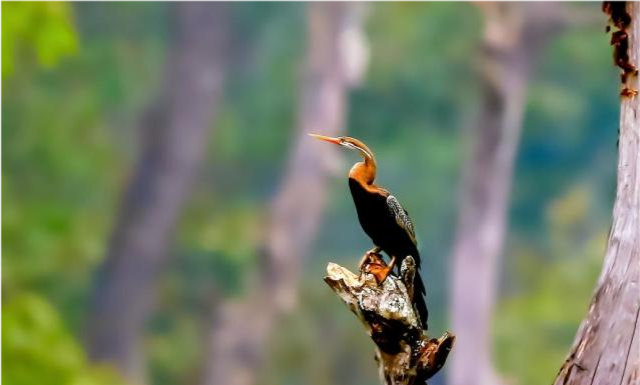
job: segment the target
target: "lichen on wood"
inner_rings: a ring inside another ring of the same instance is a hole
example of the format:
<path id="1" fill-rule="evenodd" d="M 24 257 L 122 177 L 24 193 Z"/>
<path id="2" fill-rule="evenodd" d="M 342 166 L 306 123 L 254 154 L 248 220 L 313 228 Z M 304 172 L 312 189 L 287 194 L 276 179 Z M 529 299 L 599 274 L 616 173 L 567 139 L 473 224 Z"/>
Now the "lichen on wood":
<path id="1" fill-rule="evenodd" d="M 401 385 L 422 384 L 442 368 L 455 340 L 454 336 L 447 332 L 438 339 L 429 337 L 422 329 L 419 317 L 413 306 L 413 278 L 415 274 L 415 260 L 409 256 L 402 261 L 400 278 L 392 275 L 379 285 L 371 271 L 384 264 L 379 255 L 372 255 L 361 274 L 355 274 L 346 268 L 331 262 L 327 267 L 327 275 L 324 280 L 358 318 L 376 346 L 376 360 L 378 364 L 380 379 L 384 385 Z"/>

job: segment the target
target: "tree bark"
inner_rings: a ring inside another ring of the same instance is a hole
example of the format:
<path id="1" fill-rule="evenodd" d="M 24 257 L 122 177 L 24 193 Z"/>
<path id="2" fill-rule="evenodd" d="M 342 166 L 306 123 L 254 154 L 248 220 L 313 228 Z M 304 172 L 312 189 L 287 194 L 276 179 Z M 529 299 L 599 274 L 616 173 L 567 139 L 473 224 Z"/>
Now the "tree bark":
<path id="1" fill-rule="evenodd" d="M 325 187 L 330 168 L 337 163 L 335 148 L 319 145 L 308 137 L 308 132 L 336 136 L 343 132 L 345 121 L 345 102 L 348 86 L 355 85 L 362 74 L 363 66 L 362 55 L 354 59 L 349 55 L 353 50 L 345 50 L 361 32 L 359 4 L 314 2 L 308 4 L 308 48 L 302 83 L 299 125 L 281 186 L 271 203 L 264 239 L 258 251 L 259 265 L 258 276 L 248 296 L 240 300 L 223 303 L 217 311 L 212 329 L 202 381 L 204 385 L 248 385 L 256 383 L 256 373 L 263 363 L 269 338 L 275 322 L 280 315 L 295 306 L 298 286 L 302 268 L 302 259 L 313 242 L 322 217 L 326 191 Z"/>
<path id="2" fill-rule="evenodd" d="M 423 332 L 422 325 L 414 308 L 413 292 L 414 293 L 415 260 L 410 256 L 402 260 L 400 277 L 390 276 L 379 285 L 373 274 L 367 273 L 355 274 L 345 268 L 333 263 L 328 263 L 325 281 L 358 318 L 376 345 L 375 358 L 378 364 L 380 378 L 382 385 L 422 385 L 443 367 L 455 341 L 455 337 L 447 332 L 438 339 L 431 339 Z M 369 266 L 362 271 L 368 271 L 372 268 L 383 268 L 387 266 L 379 254 L 369 259 Z"/>
<path id="3" fill-rule="evenodd" d="M 464 165 L 458 227 L 453 249 L 452 290 L 452 329 L 458 337 L 457 347 L 451 358 L 449 378 L 451 385 L 497 385 L 499 381 L 492 364 L 491 316 L 495 303 L 501 254 L 504 242 L 514 161 L 521 133 L 527 86 L 536 60 L 551 35 L 556 33 L 562 22 L 553 15 L 558 8 L 549 3 L 479 3 L 485 17 L 484 37 L 480 59 L 482 104 L 471 139 L 470 155 Z"/>
<path id="4" fill-rule="evenodd" d="M 614 59 L 623 70 L 623 82 L 619 136 L 619 148 L 617 189 L 613 212 L 613 222 L 610 233 L 603 268 L 587 314 L 579 328 L 571 350 L 554 383 L 558 385 L 583 385 L 587 384 L 610 385 L 640 385 L 640 297 L 639 293 L 640 267 L 640 122 L 638 115 L 640 108 L 637 93 L 639 87 L 636 69 L 640 58 L 640 3 L 627 1 L 626 6 L 622 3 L 606 6 L 618 31 L 614 32 L 612 42 L 615 46 Z M 625 25 L 624 18 L 629 16 L 630 26 Z"/>
<path id="5" fill-rule="evenodd" d="M 177 222 L 204 156 L 206 141 L 222 89 L 225 30 L 225 3 L 182 2 L 174 5 L 174 34 L 168 58 L 167 78 L 159 103 L 153 107 L 141 124 L 142 142 L 141 154 L 136 166 L 134 175 L 125 193 L 119 215 L 109 245 L 105 263 L 99 270 L 93 292 L 89 317 L 87 347 L 91 360 L 113 364 L 129 379 L 137 383 L 145 383 L 145 366 L 141 344 L 146 319 L 154 303 L 154 283 L 168 257 Z"/>

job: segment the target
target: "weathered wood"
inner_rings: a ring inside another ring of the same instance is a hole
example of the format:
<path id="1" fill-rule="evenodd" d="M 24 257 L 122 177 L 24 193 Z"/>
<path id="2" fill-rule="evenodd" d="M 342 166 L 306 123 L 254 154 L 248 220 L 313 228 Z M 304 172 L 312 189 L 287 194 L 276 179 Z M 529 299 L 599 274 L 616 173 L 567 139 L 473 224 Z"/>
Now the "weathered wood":
<path id="1" fill-rule="evenodd" d="M 359 319 L 368 334 L 376 345 L 376 361 L 378 362 L 380 378 L 383 385 L 401 385 L 422 384 L 441 369 L 455 341 L 455 336 L 447 332 L 438 339 L 430 339 L 422 329 L 419 317 L 413 306 L 413 280 L 415 273 L 415 261 L 409 256 L 403 260 L 401 267 L 401 277 L 390 276 L 379 285 L 372 273 L 364 273 L 357 275 L 345 268 L 334 263 L 328 263 L 325 281 Z M 381 258 L 376 258 L 363 270 L 372 271 L 384 263 Z"/>
<path id="2" fill-rule="evenodd" d="M 640 136 L 639 101 L 636 95 L 638 88 L 637 66 L 640 53 L 640 4 L 627 1 L 626 8 L 620 3 L 612 5 L 607 10 L 611 15 L 616 29 L 612 42 L 615 46 L 614 61 L 621 67 L 623 74 L 619 143 L 617 189 L 613 212 L 613 222 L 610 233 L 603 268 L 588 313 L 579 328 L 570 353 L 555 380 L 555 385 L 582 385 L 586 384 L 609 385 L 619 385 L 640 384 L 640 355 L 638 337 L 640 330 L 640 287 L 640 174 Z M 630 25 L 620 21 L 629 16 Z M 617 39 L 624 38 L 626 43 Z"/>

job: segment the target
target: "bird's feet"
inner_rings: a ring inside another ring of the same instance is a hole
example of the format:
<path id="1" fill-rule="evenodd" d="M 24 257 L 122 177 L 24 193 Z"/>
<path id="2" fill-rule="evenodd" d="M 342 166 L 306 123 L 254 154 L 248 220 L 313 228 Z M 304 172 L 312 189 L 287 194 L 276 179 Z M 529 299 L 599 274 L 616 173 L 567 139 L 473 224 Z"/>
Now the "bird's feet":
<path id="1" fill-rule="evenodd" d="M 366 252 L 361 259 L 359 263 L 359 269 L 361 273 L 362 273 L 365 268 L 365 265 L 370 262 L 371 258 L 375 258 L 376 257 L 381 260 L 382 260 L 382 258 L 380 254 L 381 248 L 376 246 L 372 249 Z"/>
<path id="2" fill-rule="evenodd" d="M 368 263 L 364 267 L 363 272 L 368 273 L 373 275 L 378 285 L 381 284 L 388 275 L 388 268 L 384 260 L 380 254 L 372 254 L 369 258 Z"/>
<path id="3" fill-rule="evenodd" d="M 390 274 L 395 265 L 396 261 L 396 257 L 393 257 L 388 265 L 383 260 L 381 255 L 376 254 L 377 258 L 373 260 L 373 263 L 369 263 L 366 268 L 366 272 L 367 272 L 373 275 L 378 285 L 382 284 Z"/>
<path id="4" fill-rule="evenodd" d="M 392 268 L 389 267 L 385 265 L 385 266 L 369 264 L 368 267 L 367 272 L 373 275 L 378 285 L 381 285 L 387 278 L 390 275 Z"/>
<path id="5" fill-rule="evenodd" d="M 368 273 L 373 275 L 378 285 L 381 285 L 391 273 L 394 266 L 395 258 L 392 259 L 389 265 L 386 264 L 381 254 L 374 252 L 368 252 L 365 259 L 359 274 Z"/>

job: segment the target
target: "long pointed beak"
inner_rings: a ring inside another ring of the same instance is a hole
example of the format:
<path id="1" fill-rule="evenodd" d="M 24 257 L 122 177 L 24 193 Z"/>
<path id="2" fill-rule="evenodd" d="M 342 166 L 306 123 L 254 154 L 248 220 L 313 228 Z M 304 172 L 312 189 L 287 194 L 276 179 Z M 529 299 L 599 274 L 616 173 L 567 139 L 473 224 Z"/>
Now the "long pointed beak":
<path id="1" fill-rule="evenodd" d="M 339 145 L 341 144 L 340 139 L 316 134 L 310 134 L 312 133 L 308 134 L 308 135 L 314 138 L 331 143 Z"/>

